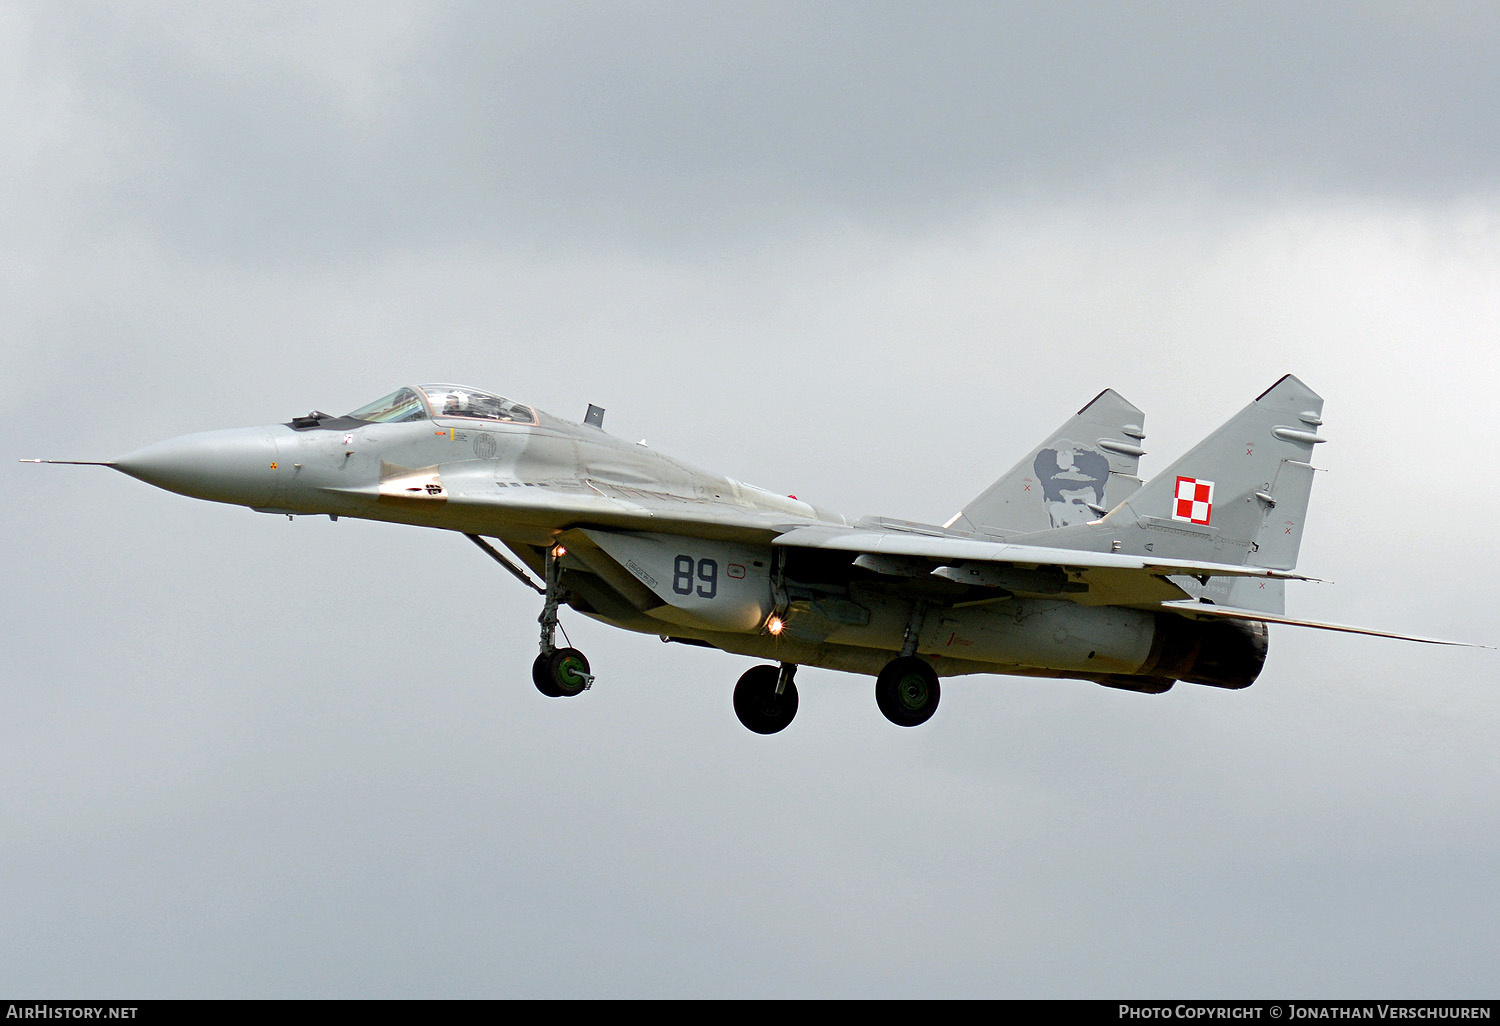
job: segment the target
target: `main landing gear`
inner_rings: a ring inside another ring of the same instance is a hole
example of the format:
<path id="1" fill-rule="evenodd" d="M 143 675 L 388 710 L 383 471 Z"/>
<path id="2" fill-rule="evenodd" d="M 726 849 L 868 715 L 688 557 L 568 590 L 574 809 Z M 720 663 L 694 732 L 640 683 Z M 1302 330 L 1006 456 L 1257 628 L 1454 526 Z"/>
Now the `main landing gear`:
<path id="1" fill-rule="evenodd" d="M 785 729 L 796 716 L 799 696 L 793 679 L 797 666 L 783 663 L 779 666 L 763 665 L 752 667 L 741 676 L 734 690 L 733 703 L 737 717 L 746 728 L 760 734 L 773 734 Z M 892 658 L 877 677 L 875 690 L 877 706 L 886 718 L 899 726 L 912 727 L 926 722 L 936 711 L 940 698 L 940 688 L 936 672 L 928 662 L 913 655 Z"/>
<path id="2" fill-rule="evenodd" d="M 744 726 L 754 732 L 767 735 L 781 731 L 790 724 L 798 709 L 798 694 L 793 680 L 797 666 L 792 664 L 783 663 L 779 666 L 761 665 L 753 667 L 741 676 L 734 690 L 733 703 L 736 714 Z"/>
<path id="3" fill-rule="evenodd" d="M 545 603 L 539 622 L 541 628 L 540 652 L 532 666 L 532 679 L 538 690 L 547 697 L 573 697 L 588 689 L 594 681 L 587 658 L 578 650 L 570 647 L 560 648 L 555 647 L 555 636 L 558 625 L 557 610 L 565 595 L 559 583 L 561 572 L 559 564 L 563 551 L 560 545 L 547 550 L 545 561 Z"/>
<path id="4" fill-rule="evenodd" d="M 935 712 L 940 699 L 940 689 L 937 675 L 931 664 L 915 655 L 919 636 L 928 610 L 927 602 L 917 601 L 915 605 L 904 636 L 901 654 L 886 664 L 877 677 L 875 692 L 877 705 L 888 720 L 900 726 L 917 726 L 927 721 Z"/>

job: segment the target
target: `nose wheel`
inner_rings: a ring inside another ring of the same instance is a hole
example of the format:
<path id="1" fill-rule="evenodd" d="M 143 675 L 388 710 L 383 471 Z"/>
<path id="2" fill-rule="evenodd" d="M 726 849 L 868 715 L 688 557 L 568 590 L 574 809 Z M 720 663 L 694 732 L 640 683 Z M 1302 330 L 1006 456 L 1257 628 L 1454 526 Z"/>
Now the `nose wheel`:
<path id="1" fill-rule="evenodd" d="M 535 685 L 542 694 L 551 698 L 576 696 L 591 686 L 593 679 L 587 658 L 577 649 L 563 648 L 539 654 L 532 666 L 532 678 Z"/>

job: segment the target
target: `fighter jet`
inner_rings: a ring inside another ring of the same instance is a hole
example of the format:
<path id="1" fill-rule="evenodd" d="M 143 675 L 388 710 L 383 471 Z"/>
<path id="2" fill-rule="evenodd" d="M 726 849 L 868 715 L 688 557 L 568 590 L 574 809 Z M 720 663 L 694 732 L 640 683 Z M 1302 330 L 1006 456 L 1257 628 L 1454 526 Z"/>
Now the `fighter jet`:
<path id="1" fill-rule="evenodd" d="M 744 727 L 764 735 L 784 730 L 797 712 L 796 669 L 808 665 L 875 676 L 875 702 L 889 721 L 908 728 L 926 722 L 938 708 L 942 677 L 981 673 L 1076 679 L 1156 695 L 1181 682 L 1236 690 L 1253 684 L 1266 660 L 1269 623 L 1434 641 L 1285 616 L 1283 586 L 1294 574 L 1312 483 L 1324 401 L 1297 378 L 1288 374 L 1156 477 L 1144 483 L 1137 475 L 1144 437 L 1142 412 L 1111 390 L 1102 392 L 944 525 L 875 517 L 852 520 L 805 502 L 704 471 L 606 433 L 598 406 L 577 424 L 487 391 L 445 383 L 404 387 L 340 417 L 316 411 L 277 425 L 187 434 L 101 464 L 179 494 L 280 514 L 362 518 L 459 531 L 543 599 L 533 684 L 547 698 L 579 696 L 596 681 L 584 653 L 556 642 L 562 607 L 627 630 L 768 661 L 744 672 L 734 689 L 733 706 Z"/>

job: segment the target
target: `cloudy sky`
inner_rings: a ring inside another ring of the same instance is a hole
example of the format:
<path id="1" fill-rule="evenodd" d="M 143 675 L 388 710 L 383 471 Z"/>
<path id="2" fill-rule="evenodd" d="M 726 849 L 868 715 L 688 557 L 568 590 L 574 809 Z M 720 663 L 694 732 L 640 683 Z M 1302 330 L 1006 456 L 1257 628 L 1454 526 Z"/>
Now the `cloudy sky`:
<path id="1" fill-rule="evenodd" d="M 1326 434 L 1300 570 L 1333 583 L 1292 588 L 1292 614 L 1500 645 L 1495 398 L 1500 371 L 1500 9 L 1492 4 L 915 3 L 0 3 L 0 294 L 5 588 L 0 656 L 0 993 L 42 997 L 1132 997 L 1495 997 L 1500 985 L 1500 654 L 1280 628 L 1254 688 L 1134 695 L 1079 683 L 978 676 L 951 681 L 930 724 L 902 731 L 879 716 L 868 678 L 804 669 L 798 721 L 770 739 L 738 725 L 729 692 L 750 661 L 563 619 L 599 679 L 578 701 L 543 700 L 529 683 L 538 602 L 459 537 L 386 525 L 279 518 L 178 497 L 102 469 L 20 465 L 18 457 L 108 458 L 171 435 L 351 409 L 412 380 L 463 380 L 571 417 L 605 405 L 609 429 L 695 463 L 848 513 L 942 522 L 1097 391 L 1112 386 L 1145 410 L 1149 475 L 1290 370 L 1326 397 Z"/>

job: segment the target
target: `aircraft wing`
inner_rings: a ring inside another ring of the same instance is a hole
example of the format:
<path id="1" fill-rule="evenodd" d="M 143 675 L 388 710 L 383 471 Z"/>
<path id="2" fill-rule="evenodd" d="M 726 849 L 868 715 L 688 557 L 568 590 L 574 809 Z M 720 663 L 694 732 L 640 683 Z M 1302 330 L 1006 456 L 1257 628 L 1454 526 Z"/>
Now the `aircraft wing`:
<path id="1" fill-rule="evenodd" d="M 859 553 L 856 564 L 877 573 L 916 577 L 924 565 L 938 577 L 1026 594 L 1049 595 L 1086 605 L 1154 606 L 1188 597 L 1186 592 L 1169 578 L 1173 576 L 1315 580 L 1292 572 L 1251 566 L 1025 545 L 978 539 L 819 525 L 794 528 L 774 538 L 773 545 Z"/>

